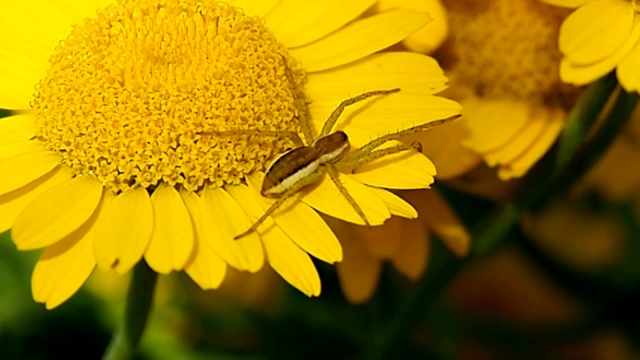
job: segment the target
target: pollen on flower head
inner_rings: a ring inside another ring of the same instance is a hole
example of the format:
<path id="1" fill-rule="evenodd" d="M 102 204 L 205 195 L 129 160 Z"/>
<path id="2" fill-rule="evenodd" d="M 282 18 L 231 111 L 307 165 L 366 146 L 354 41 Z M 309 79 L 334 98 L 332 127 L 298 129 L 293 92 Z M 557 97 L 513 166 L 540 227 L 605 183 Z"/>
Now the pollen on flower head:
<path id="1" fill-rule="evenodd" d="M 557 69 L 561 56 L 557 46 L 557 37 L 560 24 L 570 11 L 544 4 L 537 0 L 496 0 L 479 2 L 472 0 L 450 0 L 445 2 L 451 24 L 453 43 L 451 50 L 458 61 L 454 60 L 455 72 L 460 79 L 471 86 L 479 96 L 486 98 L 495 98 L 538 103 L 552 107 L 570 108 L 575 101 L 578 92 L 577 88 L 561 83 Z"/>
<path id="2" fill-rule="evenodd" d="M 266 161 L 289 145 L 288 140 L 266 135 L 211 136 L 200 132 L 246 130 L 299 131 L 299 121 L 306 116 L 306 101 L 303 89 L 305 73 L 265 27 L 261 19 L 245 15 L 239 9 L 214 1 L 120 0 L 72 29 L 70 36 L 59 44 L 50 59 L 50 67 L 44 79 L 38 84 L 32 105 L 37 119 L 37 136 L 51 150 L 60 153 L 64 162 L 77 174 L 92 175 L 116 193 L 136 185 L 151 189 L 161 182 L 195 191 L 207 183 L 219 186 L 239 183 L 245 175 L 263 168 Z"/>

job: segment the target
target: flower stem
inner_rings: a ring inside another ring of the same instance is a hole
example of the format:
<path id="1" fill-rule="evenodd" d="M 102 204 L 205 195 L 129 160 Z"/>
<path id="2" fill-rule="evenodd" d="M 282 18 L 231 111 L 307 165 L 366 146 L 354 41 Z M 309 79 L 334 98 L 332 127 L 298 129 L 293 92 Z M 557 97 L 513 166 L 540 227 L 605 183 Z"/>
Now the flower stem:
<path id="1" fill-rule="evenodd" d="M 103 360 L 119 360 L 130 359 L 136 349 L 145 327 L 151 308 L 157 277 L 157 273 L 150 269 L 144 261 L 141 261 L 134 267 L 133 274 L 127 295 L 124 320 L 117 330 L 106 350 Z"/>

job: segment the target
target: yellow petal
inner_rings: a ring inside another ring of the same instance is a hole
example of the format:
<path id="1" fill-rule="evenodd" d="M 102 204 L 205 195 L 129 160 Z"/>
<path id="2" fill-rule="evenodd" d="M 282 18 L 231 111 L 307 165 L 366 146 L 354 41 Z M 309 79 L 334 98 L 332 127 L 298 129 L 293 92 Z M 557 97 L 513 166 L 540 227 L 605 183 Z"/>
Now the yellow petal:
<path id="1" fill-rule="evenodd" d="M 409 50 L 422 53 L 432 53 L 444 42 L 448 35 L 449 31 L 449 26 L 446 11 L 440 0 L 380 0 L 377 4 L 378 11 L 384 11 L 389 9 L 401 7 L 429 13 L 433 20 L 404 40 L 403 43 Z"/>
<path id="2" fill-rule="evenodd" d="M 140 187 L 127 190 L 118 195 L 113 197 L 109 191 L 105 191 L 104 210 L 97 220 L 94 239 L 94 254 L 97 264 L 101 269 L 114 271 L 118 274 L 123 274 L 130 270 L 141 258 L 148 245 L 153 228 L 153 209 L 149 195 L 145 189 Z"/>
<path id="3" fill-rule="evenodd" d="M 280 228 L 299 246 L 308 253 L 317 258 L 328 263 L 334 263 L 342 260 L 342 250 L 339 242 L 331 230 L 318 214 L 306 204 L 302 203 L 299 200 L 296 199 L 283 206 L 271 217 Z M 251 194 L 264 212 L 275 200 L 262 197 L 259 192 L 261 185 L 263 176 L 259 173 L 247 178 L 251 189 Z"/>
<path id="4" fill-rule="evenodd" d="M 186 263 L 193 249 L 194 239 L 193 226 L 187 209 L 175 188 L 163 182 L 154 191 L 151 197 L 151 201 L 153 208 L 153 232 L 144 256 L 149 266 L 158 273 L 166 274 L 174 270 L 181 270 Z"/>
<path id="5" fill-rule="evenodd" d="M 563 111 L 559 110 L 551 115 L 551 119 L 547 124 L 547 126 L 525 153 L 506 166 L 500 168 L 498 172 L 499 177 L 503 180 L 507 180 L 516 177 L 521 176 L 529 170 L 538 159 L 540 159 L 553 144 L 558 136 L 564 125 L 565 115 Z"/>
<path id="6" fill-rule="evenodd" d="M 640 64 L 640 46 L 637 44 L 631 51 L 621 62 L 617 69 L 617 77 L 622 87 L 628 92 L 640 92 L 640 66 L 637 65 Z"/>
<path id="7" fill-rule="evenodd" d="M 360 20 L 357 20 L 335 32 L 313 43 L 290 51 L 291 55 L 301 62 L 305 69 L 309 72 L 320 71 L 349 63 L 365 57 L 375 52 L 383 49 L 400 41 L 429 22 L 429 14 L 401 9 L 391 11 Z"/>
<path id="8" fill-rule="evenodd" d="M 355 239 L 349 236 L 344 237 L 340 236 L 344 254 L 344 260 L 336 266 L 338 276 L 343 293 L 348 300 L 353 303 L 362 303 L 369 299 L 375 290 L 380 274 L 382 262 L 369 254 L 363 243 L 359 239 Z"/>
<path id="9" fill-rule="evenodd" d="M 202 191 L 200 202 L 202 236 L 203 242 L 207 245 L 228 264 L 240 270 L 255 272 L 261 269 L 264 263 L 264 255 L 258 235 L 254 233 L 237 240 L 232 239 L 247 229 L 251 226 L 251 222 L 243 210 L 244 204 L 238 204 L 226 190 L 219 188 L 214 189 L 206 187 Z M 230 191 L 234 186 L 229 186 Z"/>
<path id="10" fill-rule="evenodd" d="M 539 0 L 541 1 L 548 4 L 558 6 L 570 8 L 575 8 L 583 5 L 588 3 L 597 1 L 599 0 Z"/>
<path id="11" fill-rule="evenodd" d="M 315 267 L 309 256 L 295 244 L 294 244 L 284 232 L 278 228 L 273 228 L 275 229 L 261 236 L 268 261 L 271 267 L 287 282 L 306 295 L 310 297 L 319 295 L 321 291 L 321 284 L 319 276 Z"/>
<path id="12" fill-rule="evenodd" d="M 384 201 L 391 214 L 409 219 L 414 219 L 418 217 L 418 212 L 413 207 L 413 206 L 401 198 L 390 192 L 386 190 L 372 187 L 368 189 L 371 191 L 382 200 Z"/>
<path id="13" fill-rule="evenodd" d="M 40 151 L 42 152 L 28 153 L 0 160 L 0 179 L 3 179 L 0 183 L 0 195 L 5 194 L 26 185 L 31 182 L 45 175 L 50 172 L 59 164 L 61 159 L 59 155 L 50 151 Z"/>
<path id="14" fill-rule="evenodd" d="M 363 221 L 357 214 L 351 205 L 340 192 L 334 183 L 327 176 L 318 185 L 308 190 L 306 189 L 302 190 L 302 201 L 317 210 L 321 212 L 339 219 L 361 225 L 365 225 Z M 389 218 L 390 214 L 384 202 L 373 193 L 367 187 L 345 175 L 341 173 L 340 180 L 344 186 L 360 207 L 371 225 L 379 225 Z"/>
<path id="15" fill-rule="evenodd" d="M 430 229 L 437 234 L 440 239 L 458 256 L 465 256 L 470 250 L 470 236 L 464 226 L 443 198 L 435 191 L 431 191 L 421 190 L 423 191 L 404 192 L 404 196 L 410 200 L 418 210 L 420 215 L 418 221 L 427 223 Z"/>
<path id="16" fill-rule="evenodd" d="M 481 101 L 470 101 L 464 103 L 466 115 L 461 120 L 466 125 L 467 131 L 463 141 L 464 145 L 478 152 L 482 153 L 497 149 L 506 143 L 526 124 L 529 114 L 528 106 L 524 103 L 512 101 L 487 100 Z M 498 117 L 497 114 L 503 114 Z"/>
<path id="17" fill-rule="evenodd" d="M 0 3 L 0 24 L 2 24 L 2 34 L 8 38 L 16 36 L 27 39 L 36 46 L 47 48 L 53 50 L 59 41 L 67 37 L 70 33 L 72 24 L 80 19 L 76 18 L 70 13 L 53 1 L 24 0 L 19 2 L 4 1 Z"/>
<path id="18" fill-rule="evenodd" d="M 599 61 L 609 56 L 624 44 L 630 34 L 634 21 L 634 6 L 631 2 L 616 0 L 600 0 L 585 5 L 576 10 L 565 20 L 560 29 L 559 42 L 559 48 L 569 62 L 575 65 L 588 65 Z"/>
<path id="19" fill-rule="evenodd" d="M 200 207 L 200 201 L 198 197 L 195 193 L 182 190 L 180 196 L 189 213 L 194 231 L 194 239 L 193 250 L 189 258 L 185 267 L 185 271 L 191 278 L 195 282 L 204 290 L 216 289 L 220 286 L 226 275 L 226 263 L 208 246 L 202 242 Z"/>
<path id="20" fill-rule="evenodd" d="M 31 114 L 27 114 L 25 115 L 15 115 L 0 119 L 0 145 L 2 145 L 18 141 L 23 141 L 32 138 L 35 134 L 35 117 Z M 0 100 L 2 97 L 0 94 Z"/>
<path id="21" fill-rule="evenodd" d="M 43 143 L 37 140 L 27 140 L 23 141 L 13 142 L 8 144 L 0 145 L 0 160 L 17 156 L 25 154 L 30 153 L 42 152 L 47 151 Z"/>
<path id="22" fill-rule="evenodd" d="M 402 238 L 404 237 L 402 233 L 402 226 L 408 221 L 397 218 L 391 218 L 382 226 L 369 229 L 360 227 L 361 228 L 356 229 L 360 235 L 359 237 L 371 255 L 376 258 L 381 259 L 389 259 L 397 249 Z"/>
<path id="23" fill-rule="evenodd" d="M 36 198 L 19 214 L 14 223 L 11 231 L 12 237 L 18 248 L 22 250 L 35 249 L 53 244 L 76 230 L 89 219 L 96 209 L 100 201 L 103 187 L 97 180 L 89 176 L 83 176 L 70 179 L 42 193 Z"/>
<path id="24" fill-rule="evenodd" d="M 78 229 L 57 243 L 47 247 L 42 254 L 34 269 L 32 280 L 33 297 L 36 301 L 46 303 L 47 309 L 52 309 L 68 299 L 78 290 L 87 279 L 95 267 L 96 263 L 93 254 L 92 231 L 98 214 L 94 214 L 91 219 Z"/>
<path id="25" fill-rule="evenodd" d="M 266 18 L 266 25 L 281 43 L 290 48 L 308 44 L 338 29 L 348 22 L 356 18 L 374 4 L 376 0 L 354 0 L 346 2 L 342 0 L 318 0 L 312 1 L 282 0 L 277 7 L 273 9 Z"/>
<path id="26" fill-rule="evenodd" d="M 13 191 L 0 196 L 0 232 L 4 232 L 10 228 L 21 211 L 39 195 L 49 189 L 61 183 L 70 179 L 72 175 L 67 167 L 61 166 L 48 174 L 32 182 L 27 185 Z"/>
<path id="27" fill-rule="evenodd" d="M 335 107 L 340 101 L 366 91 L 396 88 L 400 88 L 402 92 L 418 95 L 433 95 L 447 88 L 447 79 L 439 65 L 433 58 L 419 54 L 404 52 L 385 52 L 372 55 L 352 63 L 327 71 L 317 72 L 308 74 L 308 81 L 305 87 L 305 91 L 312 101 L 329 102 Z"/>
<path id="28" fill-rule="evenodd" d="M 573 84 L 580 85 L 587 84 L 603 76 L 611 71 L 622 62 L 622 61 L 636 45 L 640 37 L 640 17 L 635 20 L 633 30 L 628 37 L 626 42 L 614 52 L 604 59 L 598 62 L 585 66 L 581 66 L 573 64 L 567 59 L 562 59 L 560 66 L 560 76 L 562 81 Z"/>
<path id="29" fill-rule="evenodd" d="M 525 152 L 543 131 L 549 119 L 549 111 L 542 108 L 532 108 L 531 113 L 527 122 L 505 145 L 495 150 L 487 152 L 484 157 L 488 165 L 495 166 L 498 164 L 505 164 L 510 162 L 517 158 Z"/>
<path id="30" fill-rule="evenodd" d="M 430 122 L 434 120 L 443 119 L 461 113 L 461 106 L 457 102 L 445 98 L 434 96 L 424 96 L 411 94 L 402 92 L 384 96 L 374 97 L 356 104 L 347 108 L 338 121 L 336 129 L 343 129 L 356 128 L 380 134 L 387 134 Z M 332 101 L 315 101 L 308 106 L 313 120 L 317 127 L 321 127 L 332 112 L 343 99 Z"/>
<path id="31" fill-rule="evenodd" d="M 429 130 L 406 136 L 402 141 L 404 144 L 411 144 L 417 142 L 422 145 L 422 151 L 434 164 L 437 171 L 437 178 L 444 180 L 454 178 L 468 172 L 480 163 L 482 159 L 478 153 L 469 149 L 462 144 L 462 139 L 465 129 L 464 121 L 457 120 Z"/>
<path id="32" fill-rule="evenodd" d="M 397 270 L 406 276 L 415 281 L 423 274 L 428 262 L 429 256 L 429 235 L 427 231 L 423 231 L 425 232 L 419 236 L 404 237 L 394 254 L 392 255 L 391 260 Z"/>
<path id="33" fill-rule="evenodd" d="M 392 154 L 358 167 L 351 176 L 358 181 L 368 185 L 385 188 L 394 189 L 405 189 L 428 188 L 433 183 L 436 172 L 435 166 L 426 156 L 413 150 Z"/>
<path id="34" fill-rule="evenodd" d="M 314 265 L 308 255 L 295 244 L 291 240 L 282 230 L 279 226 L 274 226 L 272 219 L 267 219 L 259 229 L 260 237 L 265 250 L 267 259 L 271 267 L 284 279 L 290 284 L 308 296 L 316 296 L 320 294 L 321 287 L 320 280 Z M 237 202 L 243 205 L 243 208 L 251 220 L 255 221 L 262 215 L 264 210 L 252 193 L 248 186 L 243 185 L 235 186 L 229 188 L 229 192 Z"/>
<path id="35" fill-rule="evenodd" d="M 42 59 L 32 60 L 30 56 L 4 50 L 0 55 L 0 70 L 3 80 L 0 86 L 0 106 L 4 108 L 15 109 L 30 109 L 29 103 L 32 99 L 35 92 L 35 85 L 45 76 L 48 63 Z"/>
<path id="36" fill-rule="evenodd" d="M 234 6 L 241 8 L 245 14 L 252 16 L 265 17 L 282 1 L 280 0 L 262 0 L 258 1 L 254 0 L 232 0 L 228 2 Z"/>

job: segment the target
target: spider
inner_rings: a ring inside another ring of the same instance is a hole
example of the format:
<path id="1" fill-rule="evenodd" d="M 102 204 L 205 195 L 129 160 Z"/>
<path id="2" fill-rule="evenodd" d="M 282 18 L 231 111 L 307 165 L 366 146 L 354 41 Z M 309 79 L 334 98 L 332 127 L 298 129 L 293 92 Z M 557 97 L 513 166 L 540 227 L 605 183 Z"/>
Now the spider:
<path id="1" fill-rule="evenodd" d="M 219 135 L 217 136 L 244 134 L 248 135 L 269 134 L 291 138 L 296 147 L 281 154 L 267 167 L 260 192 L 262 196 L 276 199 L 266 211 L 245 231 L 235 236 L 234 239 L 239 239 L 253 232 L 286 201 L 304 187 L 320 180 L 326 173 L 366 225 L 371 226 L 362 209 L 340 181 L 338 166 L 345 172 L 351 173 L 359 167 L 382 157 L 415 148 L 420 145 L 408 146 L 401 144 L 381 149 L 377 148 L 390 141 L 398 140 L 407 135 L 433 127 L 458 118 L 460 114 L 381 136 L 350 152 L 350 144 L 347 134 L 340 130 L 332 132 L 337 120 L 347 107 L 374 96 L 385 95 L 398 92 L 399 88 L 394 89 L 369 91 L 343 101 L 335 108 L 326 121 L 317 138 L 313 138 L 310 124 L 303 124 L 302 131 L 308 145 L 305 144 L 296 132 L 274 132 L 255 130 L 247 130 L 212 132 L 201 132 L 200 135 Z"/>

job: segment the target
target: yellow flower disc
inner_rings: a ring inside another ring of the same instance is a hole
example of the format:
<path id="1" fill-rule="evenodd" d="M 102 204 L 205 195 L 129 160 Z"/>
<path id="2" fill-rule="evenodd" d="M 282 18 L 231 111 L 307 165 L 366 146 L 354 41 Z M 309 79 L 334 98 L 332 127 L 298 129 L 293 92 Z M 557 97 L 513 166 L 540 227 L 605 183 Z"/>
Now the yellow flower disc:
<path id="1" fill-rule="evenodd" d="M 557 8 L 541 3 L 537 0 L 498 0 L 486 2 L 463 0 L 454 0 L 446 3 L 454 41 L 453 57 L 460 60 L 455 62 L 455 75 L 470 86 L 482 98 L 522 101 L 532 104 L 541 104 L 553 107 L 570 108 L 574 102 L 578 92 L 574 87 L 564 84 L 560 80 L 557 68 L 562 56 L 557 48 L 557 36 L 559 25 L 568 13 L 566 9 Z"/>
<path id="2" fill-rule="evenodd" d="M 239 9 L 214 1 L 121 0 L 74 27 L 69 37 L 60 43 L 51 57 L 47 76 L 37 85 L 33 106 L 37 119 L 37 136 L 50 150 L 58 152 L 76 174 L 92 175 L 115 193 L 137 185 L 151 190 L 161 182 L 195 191 L 207 183 L 216 185 L 237 184 L 248 174 L 263 169 L 266 160 L 290 145 L 290 141 L 273 135 L 208 135 L 201 132 L 245 130 L 299 131 L 299 121 L 306 116 L 306 100 L 303 90 L 305 73 L 259 19 L 245 15 Z"/>

